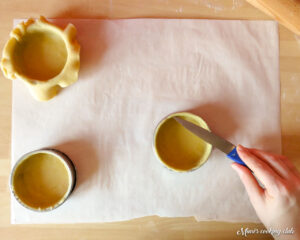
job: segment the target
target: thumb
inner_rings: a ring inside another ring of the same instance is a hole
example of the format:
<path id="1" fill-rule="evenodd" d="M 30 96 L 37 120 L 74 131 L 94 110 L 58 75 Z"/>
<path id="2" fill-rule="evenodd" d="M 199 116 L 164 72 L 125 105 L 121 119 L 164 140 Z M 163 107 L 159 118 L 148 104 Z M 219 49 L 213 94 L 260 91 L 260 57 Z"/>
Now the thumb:
<path id="1" fill-rule="evenodd" d="M 232 163 L 232 168 L 236 171 L 240 178 L 248 194 L 250 200 L 255 209 L 257 205 L 261 205 L 264 201 L 264 189 L 260 187 L 260 186 L 256 179 L 253 175 L 249 169 L 241 165 L 236 163 Z"/>

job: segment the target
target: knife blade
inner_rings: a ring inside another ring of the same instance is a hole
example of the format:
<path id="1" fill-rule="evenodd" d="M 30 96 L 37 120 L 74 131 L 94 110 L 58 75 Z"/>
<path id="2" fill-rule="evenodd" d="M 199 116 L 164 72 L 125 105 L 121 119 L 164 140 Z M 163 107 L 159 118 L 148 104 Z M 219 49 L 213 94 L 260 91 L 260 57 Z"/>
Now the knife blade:
<path id="1" fill-rule="evenodd" d="M 174 119 L 185 128 L 203 140 L 207 142 L 220 150 L 225 153 L 228 158 L 239 164 L 243 165 L 247 167 L 245 163 L 241 160 L 237 152 L 236 147 L 236 146 L 225 139 L 201 127 L 191 122 L 176 116 L 175 115 Z"/>

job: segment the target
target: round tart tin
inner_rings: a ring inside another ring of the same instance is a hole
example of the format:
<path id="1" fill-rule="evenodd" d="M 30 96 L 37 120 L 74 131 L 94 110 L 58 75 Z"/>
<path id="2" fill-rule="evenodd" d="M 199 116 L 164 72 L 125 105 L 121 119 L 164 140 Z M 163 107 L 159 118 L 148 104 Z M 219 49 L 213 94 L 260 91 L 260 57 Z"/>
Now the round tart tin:
<path id="1" fill-rule="evenodd" d="M 10 186 L 12 194 L 21 205 L 31 210 L 40 212 L 53 210 L 63 204 L 74 190 L 76 183 L 76 173 L 75 166 L 67 155 L 55 149 L 42 149 L 40 150 L 33 151 L 24 155 L 17 161 L 12 170 L 10 178 Z"/>
<path id="2" fill-rule="evenodd" d="M 198 116 L 191 113 L 185 112 L 177 112 L 179 113 L 174 113 L 167 116 L 159 123 L 155 130 L 154 136 L 153 145 L 154 152 L 158 160 L 166 167 L 171 170 L 178 172 L 189 172 L 197 169 L 205 163 L 208 159 L 210 155 L 212 149 L 212 145 L 208 143 L 196 136 L 192 133 L 186 129 L 173 118 L 176 116 L 192 122 L 193 123 L 206 129 L 209 130 L 208 126 L 204 120 Z"/>

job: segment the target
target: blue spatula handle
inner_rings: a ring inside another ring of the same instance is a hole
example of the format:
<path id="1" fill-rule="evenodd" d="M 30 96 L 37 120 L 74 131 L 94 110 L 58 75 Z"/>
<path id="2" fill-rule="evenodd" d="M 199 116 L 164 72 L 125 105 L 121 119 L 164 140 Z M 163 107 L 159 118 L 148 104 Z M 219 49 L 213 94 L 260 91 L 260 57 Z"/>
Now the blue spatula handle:
<path id="1" fill-rule="evenodd" d="M 245 163 L 241 160 L 237 152 L 236 146 L 228 155 L 227 153 L 227 157 L 235 162 L 239 164 L 247 167 Z"/>

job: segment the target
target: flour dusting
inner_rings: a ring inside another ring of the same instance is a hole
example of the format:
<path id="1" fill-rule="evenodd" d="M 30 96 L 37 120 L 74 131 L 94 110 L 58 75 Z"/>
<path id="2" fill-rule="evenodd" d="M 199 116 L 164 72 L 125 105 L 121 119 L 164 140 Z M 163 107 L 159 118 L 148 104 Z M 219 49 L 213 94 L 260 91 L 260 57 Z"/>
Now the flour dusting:
<path id="1" fill-rule="evenodd" d="M 220 11 L 230 10 L 234 10 L 243 6 L 244 5 L 244 1 L 238 0 L 231 0 L 232 2 L 232 4 L 230 5 L 226 5 L 225 6 L 224 1 L 220 0 L 197 0 L 193 1 L 196 3 L 196 2 L 206 6 L 208 8 L 212 9 L 217 12 Z"/>
<path id="2" fill-rule="evenodd" d="M 183 7 L 181 7 L 175 10 L 177 14 L 178 13 L 182 13 L 183 11 Z"/>

